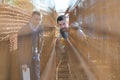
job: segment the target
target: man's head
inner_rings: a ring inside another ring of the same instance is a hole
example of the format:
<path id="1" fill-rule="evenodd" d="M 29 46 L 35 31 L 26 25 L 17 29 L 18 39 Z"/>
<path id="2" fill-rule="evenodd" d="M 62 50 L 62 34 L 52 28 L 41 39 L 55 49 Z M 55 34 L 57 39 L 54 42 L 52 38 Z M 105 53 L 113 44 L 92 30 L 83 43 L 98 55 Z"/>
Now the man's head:
<path id="1" fill-rule="evenodd" d="M 64 15 L 60 15 L 57 19 L 57 23 L 61 30 L 62 28 L 63 30 L 63 31 L 67 28 L 67 24 L 66 19 Z"/>
<path id="2" fill-rule="evenodd" d="M 32 14 L 31 19 L 31 23 L 36 26 L 37 25 L 40 23 L 41 19 L 41 15 L 39 11 L 34 11 Z"/>

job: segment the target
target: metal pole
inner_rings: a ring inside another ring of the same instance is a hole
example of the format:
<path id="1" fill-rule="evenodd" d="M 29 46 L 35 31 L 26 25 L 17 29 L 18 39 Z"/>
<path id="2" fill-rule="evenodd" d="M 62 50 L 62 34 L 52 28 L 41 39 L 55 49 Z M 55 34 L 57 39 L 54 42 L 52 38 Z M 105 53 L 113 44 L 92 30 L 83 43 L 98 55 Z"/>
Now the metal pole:
<path id="1" fill-rule="evenodd" d="M 39 35 L 38 34 L 40 33 L 34 32 L 33 31 L 32 37 L 33 41 L 32 39 L 32 70 L 33 76 L 32 80 L 40 80 L 40 63 L 38 49 L 39 49 L 37 43 L 38 45 L 38 41 Z"/>

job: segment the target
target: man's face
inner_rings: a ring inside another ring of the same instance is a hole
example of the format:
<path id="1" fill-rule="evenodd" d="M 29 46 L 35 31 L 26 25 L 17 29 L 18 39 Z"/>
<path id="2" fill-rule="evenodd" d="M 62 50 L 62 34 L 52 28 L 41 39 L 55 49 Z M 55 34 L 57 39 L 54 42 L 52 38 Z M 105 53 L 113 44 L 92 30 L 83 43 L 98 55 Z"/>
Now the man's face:
<path id="1" fill-rule="evenodd" d="M 58 21 L 58 25 L 60 28 L 61 29 L 66 32 L 67 30 L 67 24 L 66 20 L 60 20 L 62 21 Z"/>
<path id="2" fill-rule="evenodd" d="M 34 25 L 38 25 L 41 21 L 41 16 L 40 16 L 36 14 L 34 14 L 31 19 L 32 24 Z"/>

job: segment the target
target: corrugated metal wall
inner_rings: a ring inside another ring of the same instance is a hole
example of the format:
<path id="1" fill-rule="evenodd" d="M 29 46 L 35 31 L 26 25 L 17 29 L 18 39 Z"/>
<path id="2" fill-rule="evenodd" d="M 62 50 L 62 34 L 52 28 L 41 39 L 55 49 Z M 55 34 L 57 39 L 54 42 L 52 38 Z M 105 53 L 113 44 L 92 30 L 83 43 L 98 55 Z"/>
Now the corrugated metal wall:
<path id="1" fill-rule="evenodd" d="M 80 31 L 71 28 L 70 31 L 70 38 L 71 42 L 75 45 L 77 49 L 84 58 L 86 61 L 86 62 L 90 67 L 93 72 L 93 73 L 97 78 L 97 80 L 119 80 L 120 78 L 120 71 L 119 66 L 120 68 L 120 61 L 119 63 L 120 57 L 120 25 L 119 21 L 120 19 L 120 9 L 119 5 L 120 1 L 118 0 L 83 0 L 85 1 L 81 3 L 71 12 L 70 13 L 70 24 L 74 23 L 72 22 L 76 22 L 79 24 L 79 28 L 81 28 L 86 35 L 87 37 L 86 39 L 82 39 L 79 33 L 78 32 Z M 72 27 L 74 27 L 73 25 Z"/>

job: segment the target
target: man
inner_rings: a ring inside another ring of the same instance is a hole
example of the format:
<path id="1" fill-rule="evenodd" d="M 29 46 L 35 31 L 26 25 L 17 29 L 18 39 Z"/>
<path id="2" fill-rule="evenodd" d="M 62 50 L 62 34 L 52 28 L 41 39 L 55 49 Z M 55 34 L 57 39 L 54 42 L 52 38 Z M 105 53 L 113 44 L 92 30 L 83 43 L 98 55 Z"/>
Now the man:
<path id="1" fill-rule="evenodd" d="M 67 40 L 68 42 L 68 24 L 66 20 L 66 17 L 64 15 L 60 15 L 59 17 L 58 15 L 57 22 L 59 29 L 60 27 L 59 33 L 60 31 L 60 34 L 57 40 L 57 43 L 61 42 L 60 43 L 59 45 L 63 54 L 64 53 L 66 52 L 66 47 L 65 49 L 66 45 L 65 47 Z"/>
<path id="2" fill-rule="evenodd" d="M 21 28 L 18 34 L 21 36 L 25 35 L 29 35 L 35 32 L 40 32 L 41 36 L 43 32 L 43 27 L 39 24 L 41 24 L 41 16 L 40 12 L 36 11 L 34 11 L 31 16 L 31 18 L 29 22 L 28 21 L 27 25 Z"/>
<path id="3" fill-rule="evenodd" d="M 39 24 L 41 24 L 41 16 L 40 12 L 36 11 L 34 11 L 31 16 L 31 18 L 29 22 L 28 21 L 27 25 L 21 28 L 18 34 L 18 55 L 17 53 L 18 57 L 20 66 L 27 65 L 26 67 L 28 67 L 29 65 L 30 69 L 30 74 L 31 80 L 40 80 L 40 65 L 39 54 L 41 51 L 41 49 L 42 45 L 40 45 L 43 41 L 43 27 Z"/>
<path id="4" fill-rule="evenodd" d="M 60 28 L 60 33 L 62 37 L 66 40 L 67 40 L 68 36 L 68 28 L 66 18 L 64 15 L 60 15 L 57 19 L 57 23 L 59 28 Z"/>

